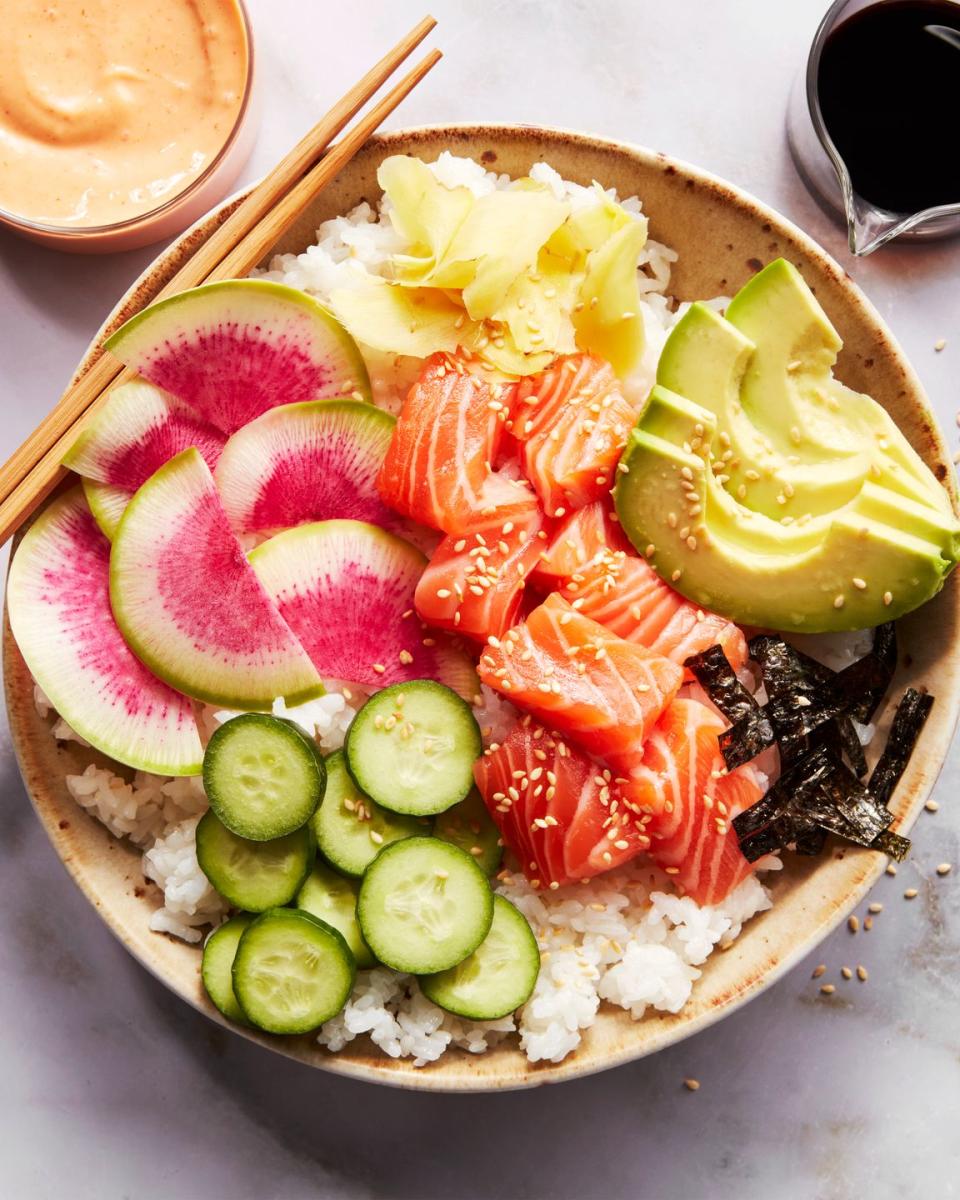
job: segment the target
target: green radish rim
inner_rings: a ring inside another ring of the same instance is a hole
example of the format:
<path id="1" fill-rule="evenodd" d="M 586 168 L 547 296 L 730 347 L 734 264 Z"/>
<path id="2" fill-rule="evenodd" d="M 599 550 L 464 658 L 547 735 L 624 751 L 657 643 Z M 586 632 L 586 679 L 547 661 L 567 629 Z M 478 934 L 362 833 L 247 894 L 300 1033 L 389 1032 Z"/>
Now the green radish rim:
<path id="1" fill-rule="evenodd" d="M 274 612 L 277 623 L 272 635 L 288 637 L 284 652 L 286 660 L 270 667 L 274 677 L 270 687 L 261 686 L 256 694 L 241 694 L 213 684 L 214 673 L 207 660 L 212 656 L 206 651 L 197 659 L 203 663 L 202 672 L 191 671 L 189 660 L 185 668 L 179 657 L 173 655 L 161 664 L 144 637 L 146 630 L 155 636 L 173 630 L 132 617 L 129 575 L 144 571 L 141 562 L 127 562 L 127 557 L 139 558 L 146 540 L 139 530 L 132 550 L 126 536 L 141 518 L 141 510 L 157 507 L 157 497 L 169 493 L 183 497 L 185 505 L 208 496 L 219 505 L 213 478 L 200 453 L 194 449 L 182 452 L 159 469 L 136 493 L 126 508 L 115 536 L 110 562 L 110 598 L 115 620 L 131 650 L 152 672 L 174 689 L 205 703 L 244 710 L 268 708 L 276 697 L 281 695 L 289 706 L 296 706 L 324 694 L 323 682 L 295 637 L 260 588 L 262 612 Z M 264 666 L 251 660 L 249 676 L 261 678 Z M 234 538 L 223 514 L 226 537 Z M 187 634 L 178 634 L 185 646 L 188 640 Z M 200 674 L 211 682 L 197 682 Z M 138 599 L 141 608 L 147 602 Z"/>
<path id="2" fill-rule="evenodd" d="M 103 345 L 127 365 L 131 365 L 124 354 L 131 337 L 159 316 L 168 316 L 178 308 L 200 297 L 216 296 L 221 293 L 235 293 L 241 289 L 246 292 L 259 292 L 262 296 L 299 306 L 324 327 L 324 335 L 331 338 L 351 372 L 350 379 L 355 385 L 351 392 L 358 392 L 363 399 L 372 402 L 372 392 L 367 368 L 356 342 L 343 325 L 330 310 L 305 292 L 273 281 L 258 279 L 239 279 L 203 284 L 154 303 L 129 319 L 107 339 Z"/>

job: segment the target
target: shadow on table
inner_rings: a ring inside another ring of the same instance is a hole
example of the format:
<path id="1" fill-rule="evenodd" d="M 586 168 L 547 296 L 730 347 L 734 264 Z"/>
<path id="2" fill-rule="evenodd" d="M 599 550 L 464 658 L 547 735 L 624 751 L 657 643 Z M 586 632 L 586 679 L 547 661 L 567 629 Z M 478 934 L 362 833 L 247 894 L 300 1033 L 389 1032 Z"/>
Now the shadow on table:
<path id="1" fill-rule="evenodd" d="M 104 255 L 84 255 L 68 254 L 24 240 L 0 228 L 0 272 L 21 295 L 24 306 L 35 312 L 39 320 L 62 332 L 92 335 L 110 309 L 91 308 L 89 296 L 95 281 L 98 296 L 106 294 L 117 300 L 162 248 L 158 245 L 124 253 Z"/>

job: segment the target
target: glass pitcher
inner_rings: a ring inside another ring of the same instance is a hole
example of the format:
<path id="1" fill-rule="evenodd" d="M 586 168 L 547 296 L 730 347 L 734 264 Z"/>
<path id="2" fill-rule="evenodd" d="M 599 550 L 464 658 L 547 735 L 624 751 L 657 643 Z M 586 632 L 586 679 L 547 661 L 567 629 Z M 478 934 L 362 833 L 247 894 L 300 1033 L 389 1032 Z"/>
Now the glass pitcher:
<path id="1" fill-rule="evenodd" d="M 820 24 L 811 47 L 805 69 L 801 70 L 793 86 L 788 109 L 787 130 L 789 146 L 796 165 L 807 186 L 824 207 L 845 218 L 848 228 L 849 248 L 854 255 L 865 256 L 895 238 L 932 239 L 960 232 L 960 195 L 955 203 L 943 204 L 911 213 L 891 212 L 868 202 L 853 189 L 849 171 L 827 130 L 821 113 L 818 90 L 820 61 L 824 43 L 836 26 L 857 12 L 883 0 L 835 0 Z M 954 147 L 945 147 L 944 153 L 956 152 Z"/>

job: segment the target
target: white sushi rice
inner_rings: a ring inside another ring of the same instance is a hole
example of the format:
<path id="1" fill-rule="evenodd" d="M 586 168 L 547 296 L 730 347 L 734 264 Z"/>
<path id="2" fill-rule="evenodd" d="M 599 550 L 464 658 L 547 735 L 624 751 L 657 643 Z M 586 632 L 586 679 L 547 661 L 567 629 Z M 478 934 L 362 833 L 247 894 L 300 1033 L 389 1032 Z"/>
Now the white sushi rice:
<path id="1" fill-rule="evenodd" d="M 410 248 L 392 224 L 390 201 L 383 200 L 376 208 L 365 201 L 346 214 L 323 223 L 317 231 L 316 243 L 300 254 L 275 255 L 263 277 L 301 289 L 328 304 L 333 291 L 357 286 L 368 276 L 388 276 L 391 257 Z M 656 365 L 668 332 L 677 317 L 668 294 L 672 265 L 679 257 L 674 250 L 649 238 L 638 259 L 638 280 L 646 337 L 645 351 L 639 367 L 624 384 L 624 391 L 643 400 L 655 378 Z M 421 360 L 379 352 L 363 346 L 375 403 L 396 413 L 407 390 L 419 372 Z M 475 161 L 443 152 L 430 168 L 444 186 L 465 186 L 478 197 L 509 186 L 510 176 L 491 172 Z M 544 161 L 532 166 L 530 176 L 551 189 L 557 198 L 569 202 L 574 211 L 601 203 L 597 189 L 566 181 Z M 621 200 L 612 188 L 605 194 L 639 219 L 642 215 L 642 203 L 636 195 Z M 725 300 L 710 302 L 724 306 Z"/>
<path id="2" fill-rule="evenodd" d="M 769 892 L 754 876 L 747 879 L 719 906 L 703 907 L 674 893 L 668 876 L 643 862 L 593 880 L 552 891 L 535 890 L 520 873 L 502 872 L 494 888 L 516 905 L 530 921 L 542 953 L 542 966 L 533 996 L 518 1014 L 492 1022 L 469 1022 L 449 1015 L 422 996 L 414 978 L 383 968 L 360 972 L 346 1009 L 320 1029 L 318 1042 L 335 1052 L 364 1034 L 389 1057 L 411 1057 L 418 1066 L 434 1061 L 452 1045 L 479 1054 L 513 1033 L 530 1061 L 560 1061 L 579 1045 L 583 1030 L 594 1023 L 602 1000 L 628 1010 L 638 1020 L 648 1008 L 674 1013 L 684 1007 L 703 964 L 716 947 L 730 945 L 748 918 L 772 906 Z M 210 885 L 197 863 L 195 830 L 207 803 L 200 778 L 165 778 L 137 772 L 131 780 L 91 763 L 82 773 L 66 776 L 67 789 L 82 807 L 114 833 L 141 848 L 144 879 L 157 885 L 159 902 L 150 919 L 150 929 L 196 943 L 227 915 L 228 907 Z M 361 688 L 327 680 L 328 694 L 295 708 L 276 700 L 273 713 L 293 719 L 327 752 L 340 748 L 354 714 L 367 695 Z M 486 744 L 503 739 L 518 710 L 484 685 L 475 708 Z M 35 689 L 37 708 L 59 740 L 82 742 L 55 713 L 41 690 Z M 206 707 L 199 716 L 205 737 L 235 713 Z M 765 866 L 780 867 L 773 858 Z"/>
<path id="3" fill-rule="evenodd" d="M 755 875 L 747 879 L 719 906 L 703 907 L 675 893 L 669 877 L 647 863 L 638 861 L 621 870 L 553 891 L 534 890 L 520 873 L 501 872 L 495 888 L 525 913 L 541 947 L 542 966 L 533 996 L 517 1014 L 494 1022 L 469 1022 L 447 1014 L 423 997 L 414 978 L 381 968 L 361 972 L 345 1009 L 319 1031 L 318 1042 L 335 1052 L 364 1034 L 389 1057 L 410 1057 L 418 1066 L 435 1061 L 452 1045 L 478 1054 L 513 1034 L 530 1061 L 560 1061 L 575 1049 L 604 1002 L 623 1008 L 639 1019 L 650 1009 L 674 1014 L 682 1009 L 710 954 L 733 943 L 747 919 L 771 906 L 771 895 Z M 149 928 L 195 943 L 226 916 L 227 906 L 211 887 L 197 864 L 195 830 L 207 803 L 200 778 L 168 779 L 136 772 L 132 779 L 91 763 L 81 774 L 67 775 L 66 785 L 79 804 L 118 837 L 126 837 L 143 852 L 143 877 L 157 886 L 157 902 Z M 390 219 L 389 205 L 363 204 L 319 227 L 316 242 L 300 255 L 277 255 L 264 276 L 303 290 L 326 302 L 335 289 L 352 286 L 366 274 L 385 275 L 391 255 L 406 248 Z M 627 389 L 646 396 L 666 334 L 681 312 L 668 296 L 674 250 L 649 239 L 637 264 L 648 345 L 641 365 Z M 351 684 L 327 680 L 327 695 L 294 708 L 277 699 L 272 711 L 294 721 L 327 753 L 341 746 L 351 720 L 368 693 Z M 419 360 L 364 350 L 376 402 L 394 413 L 419 370 Z M 488 172 L 477 162 L 444 153 L 431 167 L 443 184 L 468 186 L 478 196 L 507 185 L 509 177 Z M 485 744 L 502 740 L 517 714 L 512 705 L 484 686 L 475 707 Z M 598 203 L 596 190 L 566 181 L 546 163 L 537 163 L 530 174 L 576 208 Z M 841 637 L 810 651 L 833 666 L 843 666 L 865 648 Z M 58 740 L 87 744 L 59 718 L 38 687 L 35 704 Z M 200 709 L 199 724 L 204 741 L 233 711 Z M 619 202 L 638 218 L 643 208 L 637 196 Z M 728 301 L 722 297 L 708 302 L 722 311 Z M 760 865 L 766 869 L 780 868 L 775 857 Z"/>

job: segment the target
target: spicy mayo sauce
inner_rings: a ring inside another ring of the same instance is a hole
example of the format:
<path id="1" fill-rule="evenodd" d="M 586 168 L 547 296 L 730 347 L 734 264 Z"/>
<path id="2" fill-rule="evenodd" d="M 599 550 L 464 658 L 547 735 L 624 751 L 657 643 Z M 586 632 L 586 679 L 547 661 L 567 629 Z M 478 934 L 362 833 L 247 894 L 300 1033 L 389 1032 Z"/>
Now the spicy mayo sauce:
<path id="1" fill-rule="evenodd" d="M 135 218 L 160 207 L 190 186 L 210 165 L 230 137 L 243 103 L 249 68 L 246 26 L 236 0 L 0 0 L 0 209 L 33 222 L 69 228 L 105 226 Z"/>

